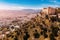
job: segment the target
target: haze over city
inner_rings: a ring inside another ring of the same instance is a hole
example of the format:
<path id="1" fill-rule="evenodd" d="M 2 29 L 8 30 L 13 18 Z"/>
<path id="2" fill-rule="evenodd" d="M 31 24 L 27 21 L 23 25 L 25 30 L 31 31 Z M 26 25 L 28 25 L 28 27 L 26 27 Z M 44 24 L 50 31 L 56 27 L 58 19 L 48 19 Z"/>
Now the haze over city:
<path id="1" fill-rule="evenodd" d="M 3 15 L 5 17 L 6 16 L 13 15 L 15 14 L 11 12 L 11 10 L 20 11 L 18 10 L 22 11 L 20 10 L 24 11 L 26 11 L 22 9 L 27 9 L 31 12 L 33 11 L 29 10 L 29 9 L 38 10 L 38 11 L 43 8 L 52 7 L 60 7 L 60 0 L 0 0 L 0 14 L 1 15 L 0 19 Z M 7 14 L 7 11 L 5 10 L 10 10 L 10 13 L 8 15 L 4 15 Z M 27 10 L 25 13 L 28 12 Z M 5 13 L 3 12 L 6 11 Z M 17 13 L 18 15 L 18 12 Z M 21 12 L 20 13 L 21 15 Z"/>

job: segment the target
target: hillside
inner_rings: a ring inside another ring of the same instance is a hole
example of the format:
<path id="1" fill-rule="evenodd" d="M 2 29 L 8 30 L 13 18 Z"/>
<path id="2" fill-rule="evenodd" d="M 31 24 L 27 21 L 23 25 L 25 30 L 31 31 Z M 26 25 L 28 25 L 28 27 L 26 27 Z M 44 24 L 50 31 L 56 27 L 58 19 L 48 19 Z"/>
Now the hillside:
<path id="1" fill-rule="evenodd" d="M 36 40 L 55 40 L 56 39 L 56 40 L 59 40 L 60 37 L 60 22 L 58 21 L 59 20 L 53 17 L 50 18 L 48 15 L 45 15 L 45 18 L 43 18 L 41 16 L 39 16 L 40 14 L 38 15 L 36 14 L 36 16 L 34 18 L 31 18 L 31 20 L 28 21 L 25 21 L 25 23 L 22 23 L 19 21 L 17 20 L 13 20 L 12 23 L 7 26 L 5 25 L 5 26 L 0 28 L 1 31 L 2 31 L 2 33 L 4 33 L 4 35 L 3 38 L 6 38 L 4 40 L 7 40 L 8 39 L 8 40 L 14 40 L 15 38 L 16 40 L 35 40 L 36 39 Z M 2 36 L 3 34 L 1 34 Z M 5 36 L 6 35 L 6 36 Z M 1 36 L 0 36 L 1 37 Z M 1 38 L 0 38 L 1 39 Z"/>

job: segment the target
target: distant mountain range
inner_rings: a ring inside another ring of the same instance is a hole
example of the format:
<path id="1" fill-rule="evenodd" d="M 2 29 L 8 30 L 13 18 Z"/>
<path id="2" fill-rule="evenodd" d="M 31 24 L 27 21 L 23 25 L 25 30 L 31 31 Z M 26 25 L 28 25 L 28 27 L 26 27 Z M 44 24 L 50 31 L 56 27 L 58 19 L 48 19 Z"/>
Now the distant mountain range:
<path id="1" fill-rule="evenodd" d="M 39 10 L 41 9 L 36 10 L 32 9 L 24 9 L 22 10 L 0 10 L 0 18 L 11 17 L 22 16 L 26 15 L 27 14 L 35 14 L 41 11 Z"/>
<path id="2" fill-rule="evenodd" d="M 32 9 L 25 9 L 21 10 L 23 11 L 31 13 L 35 13 L 40 12 L 40 9 L 36 10 Z"/>

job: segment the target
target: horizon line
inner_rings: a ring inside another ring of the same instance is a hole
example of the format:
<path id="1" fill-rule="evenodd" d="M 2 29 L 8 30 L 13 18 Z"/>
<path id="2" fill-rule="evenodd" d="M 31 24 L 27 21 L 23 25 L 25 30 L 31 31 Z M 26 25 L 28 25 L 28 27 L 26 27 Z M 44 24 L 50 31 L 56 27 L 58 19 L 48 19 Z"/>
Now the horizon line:
<path id="1" fill-rule="evenodd" d="M 46 5 L 48 6 L 42 5 L 38 7 L 30 7 L 26 6 L 14 5 L 15 4 L 12 5 L 8 4 L 0 3 L 0 10 L 18 10 L 29 9 L 34 9 L 35 10 L 45 8 L 50 7 L 57 8 L 55 7 L 60 7 L 60 6 L 56 5 L 55 6 L 53 5 Z"/>

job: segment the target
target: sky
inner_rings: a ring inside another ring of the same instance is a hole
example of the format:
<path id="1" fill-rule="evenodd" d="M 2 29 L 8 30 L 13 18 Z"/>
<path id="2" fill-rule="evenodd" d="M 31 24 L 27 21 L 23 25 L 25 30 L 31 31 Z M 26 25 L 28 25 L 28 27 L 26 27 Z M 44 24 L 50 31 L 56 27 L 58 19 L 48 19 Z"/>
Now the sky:
<path id="1" fill-rule="evenodd" d="M 45 7 L 50 7 L 48 6 L 53 7 L 60 7 L 60 0 L 0 0 L 0 9 L 10 9 L 14 10 L 27 9 L 39 9 Z"/>

